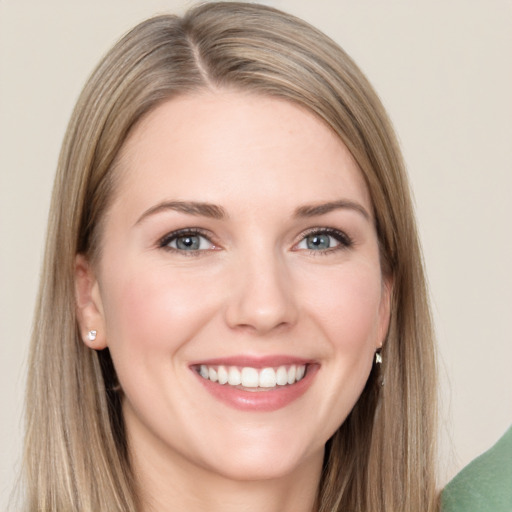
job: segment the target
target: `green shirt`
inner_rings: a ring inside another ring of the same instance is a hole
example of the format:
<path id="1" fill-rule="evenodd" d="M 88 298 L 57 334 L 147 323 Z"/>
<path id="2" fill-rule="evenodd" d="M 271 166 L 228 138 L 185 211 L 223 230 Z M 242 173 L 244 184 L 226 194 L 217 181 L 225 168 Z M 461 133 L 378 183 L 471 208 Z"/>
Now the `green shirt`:
<path id="1" fill-rule="evenodd" d="M 503 437 L 490 449 L 467 466 L 447 485 L 442 494 L 442 512 L 512 512 L 512 427 L 510 427 Z"/>

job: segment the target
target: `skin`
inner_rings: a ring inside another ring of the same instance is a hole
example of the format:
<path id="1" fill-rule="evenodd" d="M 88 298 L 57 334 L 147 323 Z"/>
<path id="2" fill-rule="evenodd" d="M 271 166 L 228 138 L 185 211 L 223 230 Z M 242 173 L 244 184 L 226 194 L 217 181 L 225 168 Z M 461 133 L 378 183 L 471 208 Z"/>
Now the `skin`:
<path id="1" fill-rule="evenodd" d="M 382 278 L 370 196 L 357 165 L 339 138 L 319 119 L 300 108 L 282 100 L 222 90 L 181 97 L 162 104 L 142 120 L 125 143 L 120 156 L 119 184 L 104 223 L 101 258 L 94 268 L 84 256 L 77 256 L 76 271 L 78 314 L 84 340 L 93 350 L 109 347 L 124 394 L 123 407 L 130 453 L 145 511 L 196 510 L 302 512 L 313 510 L 326 442 L 344 420 L 361 393 L 372 366 L 375 350 L 382 345 L 388 327 L 390 284 Z M 254 357 L 283 355 L 313 360 L 317 369 L 305 394 L 276 411 L 241 411 L 217 400 L 207 391 L 190 365 L 196 361 L 242 355 Z M 223 218 L 161 206 L 170 200 L 214 204 L 224 213 Z M 179 250 L 170 232 L 193 227 L 202 231 L 199 250 Z M 336 203 L 335 207 L 303 214 L 306 206 Z M 311 229 L 330 247 L 315 248 Z M 98 331 L 95 341 L 86 339 L 90 328 Z"/>

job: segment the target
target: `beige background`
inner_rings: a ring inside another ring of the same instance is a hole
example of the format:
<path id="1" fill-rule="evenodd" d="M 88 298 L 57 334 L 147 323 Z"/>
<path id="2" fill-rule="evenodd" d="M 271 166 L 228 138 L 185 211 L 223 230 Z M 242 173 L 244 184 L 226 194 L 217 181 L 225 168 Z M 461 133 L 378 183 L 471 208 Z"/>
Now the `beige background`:
<path id="1" fill-rule="evenodd" d="M 278 0 L 266 2 L 301 16 L 331 35 L 354 57 L 376 87 L 390 113 L 400 138 L 413 182 L 438 334 L 442 384 L 441 439 L 441 482 L 454 474 L 458 469 L 493 443 L 512 422 L 512 269 L 512 2 L 507 0 L 422 0 L 373 0 Z M 0 471 L 0 509 L 4 509 L 19 460 L 22 399 L 27 348 L 52 179 L 63 133 L 75 100 L 91 68 L 120 35 L 137 22 L 159 11 L 181 11 L 193 2 L 153 0 L 90 0 L 86 2 L 63 0 L 0 0 Z"/>

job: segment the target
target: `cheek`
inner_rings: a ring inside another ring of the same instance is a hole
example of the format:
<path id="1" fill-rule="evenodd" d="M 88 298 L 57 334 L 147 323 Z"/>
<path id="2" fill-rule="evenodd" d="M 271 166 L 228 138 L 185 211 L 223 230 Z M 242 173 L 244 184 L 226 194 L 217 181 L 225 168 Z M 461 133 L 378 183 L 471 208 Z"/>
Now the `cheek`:
<path id="1" fill-rule="evenodd" d="M 308 307 L 317 321 L 318 325 L 323 326 L 326 336 L 334 349 L 343 349 L 357 352 L 367 347 L 374 351 L 378 336 L 380 317 L 381 285 L 380 272 L 372 265 L 362 265 L 348 267 L 337 273 L 331 273 L 322 281 L 317 279 L 308 303 Z"/>
<path id="2" fill-rule="evenodd" d="M 328 439 L 345 420 L 359 398 L 369 377 L 373 362 L 373 355 L 379 342 L 379 335 L 381 288 L 380 270 L 378 266 L 367 264 L 341 266 L 335 273 L 331 270 L 323 275 L 317 272 L 316 281 L 308 280 L 309 296 L 307 307 L 312 324 L 313 333 L 321 330 L 324 343 L 320 343 L 323 355 L 320 379 L 322 397 L 317 406 L 318 416 L 326 418 L 322 439 Z"/>
<path id="3" fill-rule="evenodd" d="M 116 359 L 135 357 L 134 361 L 139 361 L 163 354 L 172 355 L 191 339 L 196 331 L 209 320 L 217 308 L 215 296 L 210 292 L 206 295 L 200 285 L 204 280 L 193 279 L 185 273 L 173 271 L 149 265 L 147 271 L 130 269 L 120 275 L 118 271 L 114 279 L 109 280 L 105 314 L 109 347 Z"/>

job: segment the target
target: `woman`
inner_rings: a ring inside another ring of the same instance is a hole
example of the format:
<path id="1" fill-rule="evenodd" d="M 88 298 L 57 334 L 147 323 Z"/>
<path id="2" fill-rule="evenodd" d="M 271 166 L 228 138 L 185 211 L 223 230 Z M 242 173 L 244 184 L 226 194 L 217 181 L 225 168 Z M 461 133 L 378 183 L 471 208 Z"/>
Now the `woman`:
<path id="1" fill-rule="evenodd" d="M 436 494 L 433 465 L 435 423 L 433 342 L 421 260 L 406 177 L 390 123 L 375 93 L 355 64 L 333 41 L 298 19 L 263 6 L 220 2 L 199 7 L 182 17 L 162 16 L 143 22 L 120 41 L 99 64 L 80 97 L 63 145 L 50 213 L 48 240 L 30 360 L 25 458 L 26 510 L 226 510 L 365 511 L 436 510 Z"/>

